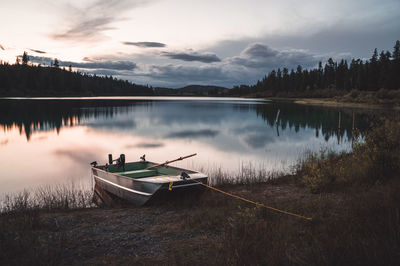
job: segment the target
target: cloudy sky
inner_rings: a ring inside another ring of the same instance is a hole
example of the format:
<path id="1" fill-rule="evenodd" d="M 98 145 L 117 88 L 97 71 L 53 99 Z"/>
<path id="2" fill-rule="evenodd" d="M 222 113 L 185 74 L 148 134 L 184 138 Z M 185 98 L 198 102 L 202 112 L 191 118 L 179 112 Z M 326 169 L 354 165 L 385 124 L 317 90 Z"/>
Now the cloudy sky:
<path id="1" fill-rule="evenodd" d="M 369 58 L 374 48 L 391 51 L 396 40 L 400 38 L 400 0 L 307 0 L 303 1 L 289 0 L 99 0 L 1 0 L 0 11 L 0 60 L 15 62 L 15 57 L 27 50 L 32 62 L 47 64 L 55 57 L 64 65 L 90 73 L 109 75 L 139 83 L 156 86 L 177 87 L 193 84 L 212 84 L 230 87 L 242 84 L 253 84 L 271 70 L 280 67 L 294 68 L 299 64 L 305 67 L 313 67 L 320 61 L 326 61 L 330 56 L 336 59 Z"/>

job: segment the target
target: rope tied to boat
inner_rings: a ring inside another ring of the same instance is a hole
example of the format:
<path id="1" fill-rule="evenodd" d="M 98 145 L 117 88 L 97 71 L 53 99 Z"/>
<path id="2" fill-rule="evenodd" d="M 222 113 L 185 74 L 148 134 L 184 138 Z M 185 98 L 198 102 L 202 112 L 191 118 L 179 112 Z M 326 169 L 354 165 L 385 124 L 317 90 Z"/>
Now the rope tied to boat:
<path id="1" fill-rule="evenodd" d="M 207 188 L 218 192 L 236 199 L 241 200 L 245 202 L 253 204 L 257 206 L 263 207 L 270 210 L 280 213 L 295 217 L 309 221 L 313 221 L 311 217 L 307 217 L 302 215 L 287 211 L 276 208 L 266 205 L 262 203 L 251 200 L 245 198 L 222 190 L 209 185 L 197 180 L 193 179 L 190 180 L 194 182 L 195 182 Z M 166 179 L 164 180 L 170 181 L 169 184 L 169 188 L 168 186 L 169 191 L 172 191 L 172 187 L 174 182 L 169 180 L 165 178 Z M 163 177 L 159 177 L 163 179 L 165 179 Z"/>
<path id="2" fill-rule="evenodd" d="M 190 179 L 194 182 L 196 182 L 200 184 L 205 187 L 223 194 L 255 205 L 258 206 L 280 213 L 295 217 L 309 221 L 313 221 L 311 217 L 307 217 L 302 215 L 287 211 L 276 208 L 254 201 L 245 198 L 222 190 L 211 186 L 199 181 L 198 181 L 194 179 Z M 145 169 L 150 169 L 158 167 L 167 165 L 173 162 L 181 160 L 197 155 L 197 153 L 186 156 L 177 158 L 177 159 L 169 161 L 167 161 L 164 163 L 159 164 L 148 167 Z M 172 192 L 173 181 L 167 179 L 165 179 L 169 181 L 169 185 L 168 189 Z M 182 175 L 184 180 L 186 180 L 186 178 L 190 178 L 191 177 L 185 173 L 183 171 L 181 175 Z M 183 174 L 187 175 L 185 177 Z M 279 116 L 279 111 L 278 114 Z"/>
<path id="3" fill-rule="evenodd" d="M 253 204 L 257 206 L 263 207 L 276 212 L 292 216 L 309 221 L 313 221 L 311 217 L 307 217 L 302 215 L 287 211 L 276 208 L 266 205 L 265 204 L 250 200 L 245 198 L 222 190 L 209 185 L 196 180 L 192 180 L 200 184 L 205 187 L 223 194 L 249 203 Z"/>

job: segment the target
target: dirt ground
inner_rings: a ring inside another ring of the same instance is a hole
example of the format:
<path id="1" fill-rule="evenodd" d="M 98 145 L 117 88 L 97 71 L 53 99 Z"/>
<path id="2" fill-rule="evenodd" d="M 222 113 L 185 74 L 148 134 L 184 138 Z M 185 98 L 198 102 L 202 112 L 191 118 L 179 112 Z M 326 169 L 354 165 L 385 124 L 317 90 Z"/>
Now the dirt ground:
<path id="1" fill-rule="evenodd" d="M 161 203 L 151 206 L 140 207 L 128 206 L 108 208 L 97 208 L 66 211 L 46 212 L 40 213 L 40 226 L 31 232 L 37 238 L 42 253 L 51 254 L 51 261 L 41 261 L 46 264 L 53 264 L 56 260 L 57 264 L 69 265 L 106 264 L 165 264 L 175 260 L 175 253 L 193 246 L 193 259 L 199 261 L 197 257 L 204 253 L 204 249 L 212 249 L 212 244 L 222 232 L 219 228 L 224 221 L 228 223 L 228 217 L 242 207 L 255 207 L 250 204 L 225 196 L 214 191 L 204 191 L 200 199 L 194 199 L 184 202 L 174 201 Z M 237 186 L 224 188 L 226 191 L 275 206 L 299 200 L 308 196 L 298 186 L 288 183 L 276 185 L 264 184 L 250 187 L 244 186 Z M 40 261 L 25 261 L 18 257 L 13 258 L 3 258 L 12 264 L 41 264 Z M 298 219 L 289 216 L 288 219 Z"/>
<path id="2" fill-rule="evenodd" d="M 277 183 L 266 183 L 220 187 L 225 191 L 277 208 L 313 218 L 312 222 L 263 208 L 229 197 L 215 191 L 207 190 L 199 197 L 180 198 L 143 207 L 126 206 L 59 211 L 41 211 L 30 214 L 6 215 L 0 216 L 0 265 L 251 265 L 396 265 L 400 256 L 398 237 L 400 228 L 398 216 L 398 183 L 368 187 L 356 187 L 319 194 L 311 194 L 293 178 L 282 177 Z"/>

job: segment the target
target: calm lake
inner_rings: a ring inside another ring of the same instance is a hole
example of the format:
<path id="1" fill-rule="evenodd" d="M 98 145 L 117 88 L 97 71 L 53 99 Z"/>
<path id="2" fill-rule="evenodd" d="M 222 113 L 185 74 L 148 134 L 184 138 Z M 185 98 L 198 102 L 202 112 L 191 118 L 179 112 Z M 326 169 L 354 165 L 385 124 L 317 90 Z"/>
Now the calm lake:
<path id="1" fill-rule="evenodd" d="M 121 152 L 126 155 L 127 161 L 137 161 L 144 153 L 149 161 L 161 162 L 194 153 L 199 155 L 173 165 L 207 171 L 219 168 L 228 171 L 238 171 L 241 166 L 250 164 L 257 169 L 262 167 L 271 171 L 290 171 L 290 167 L 307 151 L 316 151 L 327 147 L 334 150 L 350 150 L 352 142 L 352 128 L 364 129 L 367 124 L 364 115 L 338 109 L 306 106 L 286 102 L 275 102 L 251 99 L 221 98 L 126 97 L 102 97 L 98 98 L 53 99 L 0 99 L 0 195 L 40 185 L 53 184 L 68 180 L 78 180 L 88 184 L 90 178 L 89 163 L 95 161 L 102 163 L 107 163 L 107 154 L 112 153 L 115 159 Z M 275 123 L 278 110 L 280 110 L 277 127 Z"/>

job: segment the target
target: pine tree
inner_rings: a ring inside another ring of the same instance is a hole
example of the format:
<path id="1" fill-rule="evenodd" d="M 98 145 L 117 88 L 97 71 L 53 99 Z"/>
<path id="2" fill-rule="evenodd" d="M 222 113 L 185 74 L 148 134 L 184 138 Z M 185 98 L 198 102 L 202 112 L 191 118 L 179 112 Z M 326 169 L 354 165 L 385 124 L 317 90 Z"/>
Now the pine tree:
<path id="1" fill-rule="evenodd" d="M 29 60 L 28 54 L 24 51 L 22 58 L 22 63 L 23 65 L 27 65 Z"/>
<path id="2" fill-rule="evenodd" d="M 400 42 L 398 39 L 395 44 L 394 49 L 392 56 L 394 60 L 400 60 Z"/>
<path id="3" fill-rule="evenodd" d="M 390 87 L 393 89 L 400 89 L 400 42 L 398 39 L 395 44 L 394 49 L 392 54 L 393 62 L 391 65 L 391 70 Z"/>
<path id="4" fill-rule="evenodd" d="M 59 68 L 59 62 L 57 58 L 54 59 L 53 67 L 58 68 Z"/>

